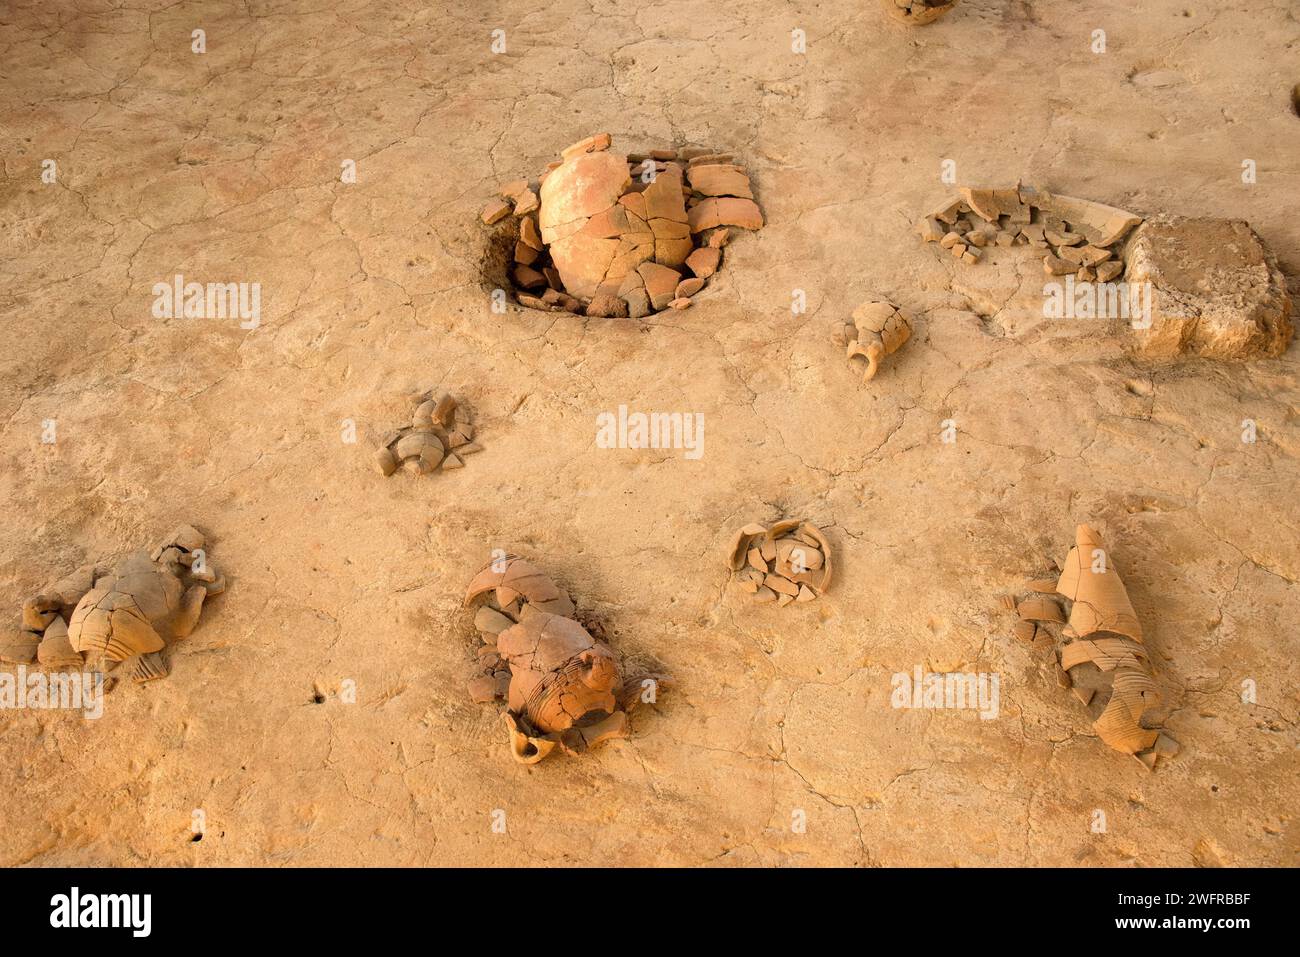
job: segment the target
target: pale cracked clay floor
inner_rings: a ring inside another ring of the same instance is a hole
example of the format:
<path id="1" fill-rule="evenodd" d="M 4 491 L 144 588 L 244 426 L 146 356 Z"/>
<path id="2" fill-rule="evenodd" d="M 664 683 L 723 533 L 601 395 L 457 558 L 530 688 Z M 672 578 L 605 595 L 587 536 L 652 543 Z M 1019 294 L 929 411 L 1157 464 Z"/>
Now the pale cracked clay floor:
<path id="1" fill-rule="evenodd" d="M 1135 210 L 1248 218 L 1292 276 L 1300 272 L 1300 120 L 1291 109 L 1300 29 L 1294 4 L 967 1 L 937 25 L 911 31 L 886 22 L 874 2 L 329 3 L 19 3 L 0 10 L 0 306 L 6 343 L 0 385 L 2 608 L 79 565 L 149 542 L 182 520 L 202 527 L 230 586 L 174 651 L 168 679 L 113 691 L 100 721 L 57 712 L 0 713 L 0 862 L 11 864 L 1296 865 L 1298 374 L 1295 355 L 1249 364 L 1140 364 L 1093 328 L 1040 320 L 1040 268 L 1025 255 L 967 268 L 921 245 L 909 225 L 948 192 L 937 171 L 951 157 L 964 184 L 1032 183 Z M 749 169 L 769 225 L 732 241 L 723 269 L 691 309 L 642 324 L 488 309 L 480 209 L 501 181 L 535 174 L 568 143 L 606 129 L 624 150 L 693 143 L 734 150 Z M 633 722 L 633 736 L 584 758 L 513 765 L 494 711 L 465 698 L 475 638 L 458 598 L 492 547 L 518 549 L 558 578 L 625 652 L 665 665 L 678 684 Z M 1106 536 L 1146 630 L 1178 755 L 1153 774 L 1099 743 L 1081 709 L 1013 638 L 1000 599 L 1063 557 L 1081 520 Z M 827 528 L 839 566 L 830 593 L 812 606 L 757 608 L 728 584 L 722 552 L 736 526 L 803 514 Z M 409 414 L 408 393 L 447 387 L 471 407 L 485 450 L 453 474 L 382 479 L 370 465 L 373 439 Z M 915 338 L 864 386 L 831 340 L 837 324 L 868 295 L 888 296 L 919 316 Z M 262 325 L 152 318 L 151 287 L 180 273 L 191 279 L 261 282 Z M 890 709 L 890 675 L 915 668 L 999 673 L 1000 715 Z M 705 455 L 596 448 L 595 415 L 618 408 L 704 413 Z M 1239 441 L 1244 417 L 1260 423 L 1256 445 Z M 809 310 L 791 314 L 791 290 L 806 289 Z M 205 839 L 190 840 L 194 810 L 206 815 Z M 1242 159 L 1257 161 L 1258 183 L 1241 183 Z M 357 183 L 339 182 L 342 160 L 356 160 Z M 358 423 L 358 445 L 340 441 L 344 419 Z M 807 54 L 790 52 L 794 28 L 807 31 Z M 1107 53 L 1088 49 L 1095 28 L 1107 30 Z M 45 158 L 57 161 L 57 184 L 40 182 Z M 190 52 L 193 29 L 206 30 L 207 53 Z M 45 419 L 57 420 L 58 442 L 40 443 Z M 959 441 L 937 440 L 950 417 Z"/>

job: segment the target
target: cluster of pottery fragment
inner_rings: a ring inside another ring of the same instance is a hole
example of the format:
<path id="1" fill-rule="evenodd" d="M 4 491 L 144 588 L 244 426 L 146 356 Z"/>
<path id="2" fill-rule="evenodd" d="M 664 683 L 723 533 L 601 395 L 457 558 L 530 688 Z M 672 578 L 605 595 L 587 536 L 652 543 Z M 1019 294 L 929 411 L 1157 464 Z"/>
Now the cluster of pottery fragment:
<path id="1" fill-rule="evenodd" d="M 138 549 L 116 564 L 87 563 L 23 603 L 21 627 L 0 639 L 0 660 L 21 665 L 36 663 L 49 670 L 91 670 L 107 676 L 125 662 L 129 675 L 139 683 L 165 677 L 169 666 L 162 654 L 172 641 L 188 636 L 197 625 L 205 600 L 225 591 L 225 581 L 208 562 L 203 534 L 190 525 L 180 525 L 151 551 Z"/>
<path id="2" fill-rule="evenodd" d="M 685 309 L 719 269 L 731 228 L 758 230 L 764 223 L 746 171 L 729 155 L 701 147 L 653 150 L 644 154 L 615 152 L 610 135 L 602 132 L 570 146 L 540 175 L 536 189 L 529 179 L 505 183 L 480 216 L 490 226 L 512 217 L 516 229 L 510 274 L 519 304 L 531 308 L 606 318 L 641 318 L 668 308 Z"/>
<path id="3" fill-rule="evenodd" d="M 951 199 L 917 223 L 917 230 L 924 242 L 936 243 L 962 262 L 972 264 L 979 262 L 989 247 L 1025 246 L 1044 251 L 1044 273 L 1055 276 L 1075 275 L 1081 281 L 1110 282 L 1123 273 L 1124 263 L 1117 248 L 1141 219 L 1125 210 L 1025 186 L 1006 189 L 961 187 L 958 197 Z"/>
<path id="4" fill-rule="evenodd" d="M 522 764 L 534 764 L 558 748 L 569 755 L 583 754 L 603 742 L 628 735 L 628 715 L 643 703 L 655 703 L 659 689 L 670 681 L 667 675 L 642 671 L 632 672 L 607 642 L 594 637 L 575 615 L 575 606 L 568 594 L 540 569 L 517 555 L 499 553 L 472 578 L 463 602 L 474 611 L 473 622 L 482 642 L 477 655 L 477 675 L 467 684 L 471 699 L 479 703 L 504 702 L 502 716 L 513 757 Z"/>
<path id="5" fill-rule="evenodd" d="M 1014 628 L 1015 637 L 1037 650 L 1045 650 L 1051 657 L 1057 681 L 1062 689 L 1070 689 L 1088 710 L 1099 738 L 1114 750 L 1133 755 L 1152 771 L 1160 757 L 1171 757 L 1179 751 L 1177 743 L 1165 732 L 1147 726 L 1143 717 L 1158 706 L 1160 698 L 1139 621 L 1120 576 L 1098 534 L 1087 525 L 1079 525 L 1075 539 L 1058 576 L 1029 582 L 1032 594 L 1012 604 L 1019 618 Z M 1059 628 L 1061 641 L 1054 639 L 1051 630 Z M 1060 599 L 1068 603 L 1068 612 L 1063 608 Z"/>
<path id="6" fill-rule="evenodd" d="M 382 436 L 375 454 L 376 467 L 385 476 L 392 475 L 400 466 L 416 474 L 428 474 L 440 468 L 445 471 L 463 468 L 465 456 L 481 450 L 481 446 L 474 441 L 475 431 L 467 412 L 446 392 L 426 392 L 416 397 L 410 425 L 388 431 Z"/>
<path id="7" fill-rule="evenodd" d="M 821 530 L 811 523 L 803 520 L 781 520 L 769 526 L 758 523 L 747 524 L 736 532 L 728 549 L 729 565 L 741 590 L 753 596 L 757 603 L 775 603 L 779 608 L 794 602 L 812 602 L 827 590 L 832 579 L 832 561 L 829 543 Z"/>

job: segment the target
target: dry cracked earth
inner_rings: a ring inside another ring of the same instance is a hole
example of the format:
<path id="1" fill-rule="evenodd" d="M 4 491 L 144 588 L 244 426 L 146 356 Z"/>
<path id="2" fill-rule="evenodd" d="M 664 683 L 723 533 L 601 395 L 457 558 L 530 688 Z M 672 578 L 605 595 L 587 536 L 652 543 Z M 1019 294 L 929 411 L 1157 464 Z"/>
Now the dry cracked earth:
<path id="1" fill-rule="evenodd" d="M 0 12 L 0 311 L 6 341 L 0 385 L 0 605 L 10 608 L 80 563 L 119 555 L 188 520 L 203 530 L 229 586 L 174 651 L 168 679 L 112 690 L 100 720 L 54 711 L 0 711 L 0 862 L 9 865 L 1293 865 L 1297 864 L 1298 372 L 1295 348 L 1273 361 L 1145 363 L 1096 323 L 1041 319 L 1041 266 L 1025 249 L 970 267 L 917 240 L 911 225 L 952 191 L 938 176 L 946 158 L 967 185 L 1030 183 L 1137 211 L 1248 218 L 1292 277 L 1300 274 L 1300 18 L 1293 2 L 967 0 L 937 25 L 908 30 L 865 0 L 799 2 L 560 0 L 552 4 L 16 1 Z M 488 234 L 477 215 L 499 183 L 537 172 L 565 146 L 599 130 L 629 150 L 695 142 L 732 150 L 748 169 L 768 225 L 732 239 L 723 268 L 690 309 L 632 322 L 489 308 Z M 582 757 L 513 764 L 495 711 L 465 696 L 477 639 L 459 600 L 470 576 L 494 547 L 519 551 L 554 575 L 623 652 L 662 664 L 678 682 L 634 718 L 631 737 Z M 1148 636 L 1167 727 L 1183 751 L 1153 772 L 1099 742 L 1083 710 L 1014 638 L 1002 599 L 1062 558 L 1080 521 L 1105 535 Z M 725 546 L 736 527 L 790 515 L 816 521 L 836 549 L 836 583 L 810 605 L 756 606 L 729 581 Z M 383 478 L 371 466 L 377 437 L 409 417 L 412 392 L 449 389 L 471 410 L 484 450 L 453 473 Z M 866 384 L 832 336 L 860 301 L 889 297 L 918 317 L 913 339 Z M 891 708 L 891 675 L 918 667 L 999 674 L 1000 714 Z M 704 413 L 705 454 L 597 447 L 596 415 L 618 409 Z M 261 323 L 153 317 L 154 283 L 188 279 L 261 283 Z M 1258 422 L 1258 442 L 1241 442 L 1245 418 Z"/>

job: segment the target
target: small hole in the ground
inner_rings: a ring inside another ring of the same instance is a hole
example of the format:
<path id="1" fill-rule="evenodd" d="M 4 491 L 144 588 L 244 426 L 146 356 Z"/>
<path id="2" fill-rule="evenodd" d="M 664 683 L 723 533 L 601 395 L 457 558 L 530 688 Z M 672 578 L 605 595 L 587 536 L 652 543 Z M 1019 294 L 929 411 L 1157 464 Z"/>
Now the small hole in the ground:
<path id="1" fill-rule="evenodd" d="M 318 690 L 313 693 L 312 699 L 314 704 L 321 704 L 325 703 L 326 699 L 325 695 Z"/>
<path id="2" fill-rule="evenodd" d="M 197 843 L 202 841 L 203 837 L 203 833 L 196 833 L 191 838 L 191 843 Z"/>

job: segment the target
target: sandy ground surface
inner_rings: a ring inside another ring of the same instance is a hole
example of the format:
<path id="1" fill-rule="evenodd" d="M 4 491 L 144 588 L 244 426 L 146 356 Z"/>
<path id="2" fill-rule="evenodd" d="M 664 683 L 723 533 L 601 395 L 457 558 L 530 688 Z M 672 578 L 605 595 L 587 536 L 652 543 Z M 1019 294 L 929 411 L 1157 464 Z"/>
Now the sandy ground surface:
<path id="1" fill-rule="evenodd" d="M 912 31 L 886 22 L 874 2 L 327 3 L 17 3 L 0 12 L 0 304 L 5 342 L 0 388 L 0 605 L 9 608 L 73 567 L 150 542 L 181 520 L 200 525 L 230 586 L 173 654 L 170 678 L 112 691 L 100 720 L 56 712 L 0 712 L 0 864 L 1296 865 L 1300 439 L 1296 349 L 1276 362 L 1146 365 L 1126 357 L 1123 338 L 1086 323 L 1041 320 L 1041 267 L 1020 248 L 963 267 L 910 233 L 911 222 L 947 196 L 939 164 L 953 158 L 960 184 L 1031 183 L 1135 210 L 1249 218 L 1292 276 L 1300 272 L 1300 120 L 1293 111 L 1300 23 L 1288 0 L 1207 4 L 969 0 L 937 25 Z M 500 181 L 535 174 L 568 143 L 605 129 L 624 150 L 697 143 L 737 150 L 770 224 L 731 243 L 723 269 L 691 309 L 638 323 L 489 310 L 488 235 L 476 215 Z M 476 639 L 458 601 L 469 576 L 495 547 L 517 550 L 552 572 L 626 653 L 672 670 L 679 684 L 634 720 L 634 736 L 586 757 L 515 766 L 493 710 L 465 698 Z M 1101 745 L 1081 708 L 1013 637 L 1000 598 L 1062 559 L 1081 520 L 1105 535 L 1147 632 L 1179 756 L 1153 773 Z M 723 552 L 736 526 L 801 514 L 827 527 L 839 566 L 832 592 L 811 606 L 757 608 L 728 582 Z M 484 450 L 457 473 L 382 479 L 370 464 L 374 439 L 409 416 L 412 391 L 451 388 L 474 412 Z M 853 306 L 874 293 L 915 311 L 918 333 L 864 386 L 830 338 Z M 890 675 L 918 667 L 999 674 L 1000 716 L 890 708 Z M 153 318 L 151 286 L 179 273 L 193 280 L 260 282 L 262 324 Z M 597 448 L 595 417 L 618 408 L 705 414 L 705 455 Z M 1259 442 L 1240 441 L 1242 419 L 1258 421 Z M 1090 52 L 1092 30 L 1107 30 L 1107 53 Z M 791 30 L 807 31 L 807 53 L 791 53 Z M 1256 160 L 1258 183 L 1241 183 L 1242 160 Z M 207 53 L 190 52 L 193 29 L 206 29 Z M 489 52 L 492 30 L 506 30 L 507 52 Z M 356 160 L 357 183 L 339 182 L 343 160 Z M 40 182 L 45 158 L 57 161 L 57 184 Z M 808 311 L 791 313 L 793 289 L 806 290 Z M 955 419 L 957 442 L 940 442 L 942 420 Z"/>

